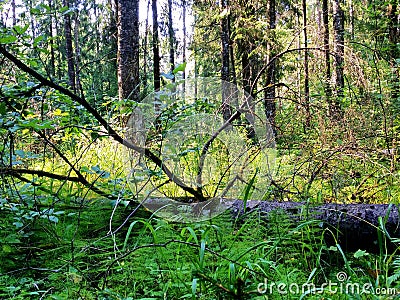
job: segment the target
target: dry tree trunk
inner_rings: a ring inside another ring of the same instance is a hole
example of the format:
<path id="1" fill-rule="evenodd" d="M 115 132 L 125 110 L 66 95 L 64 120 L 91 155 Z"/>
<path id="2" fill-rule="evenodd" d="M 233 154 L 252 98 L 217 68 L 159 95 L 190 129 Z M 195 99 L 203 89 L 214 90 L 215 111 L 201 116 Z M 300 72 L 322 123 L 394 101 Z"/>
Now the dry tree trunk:
<path id="1" fill-rule="evenodd" d="M 289 202 L 247 201 L 246 212 L 257 211 L 268 217 L 269 213 L 276 211 L 284 211 L 295 222 L 315 219 L 321 221 L 321 229 L 327 229 L 324 236 L 328 245 L 340 244 L 342 248 L 347 251 L 355 251 L 360 249 L 375 253 L 379 251 L 379 239 L 383 240 L 383 244 L 388 243 L 384 246 L 389 250 L 394 249 L 395 245 L 389 241 L 388 237 L 395 238 L 400 238 L 400 231 L 399 214 L 400 206 L 385 204 L 327 204 L 313 205 L 297 202 Z M 239 200 L 233 202 L 231 209 L 235 217 L 240 216 L 244 218 L 243 201 Z"/>

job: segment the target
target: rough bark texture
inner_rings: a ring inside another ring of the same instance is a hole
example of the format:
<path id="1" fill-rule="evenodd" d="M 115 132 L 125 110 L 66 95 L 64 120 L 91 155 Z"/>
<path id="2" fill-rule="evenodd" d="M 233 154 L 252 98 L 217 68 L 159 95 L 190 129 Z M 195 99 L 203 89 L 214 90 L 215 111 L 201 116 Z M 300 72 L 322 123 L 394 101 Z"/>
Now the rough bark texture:
<path id="1" fill-rule="evenodd" d="M 324 33 L 323 37 L 324 41 L 325 66 L 325 82 L 326 80 L 325 87 L 325 91 L 328 101 L 329 104 L 330 102 L 330 98 L 332 93 L 330 84 L 331 76 L 330 55 L 329 34 L 329 13 L 328 0 L 322 0 L 322 7 L 323 19 Z"/>
<path id="2" fill-rule="evenodd" d="M 229 74 L 230 68 L 229 69 L 230 62 L 229 58 L 230 58 L 229 50 L 230 34 L 228 14 L 227 12 L 228 8 L 228 0 L 221 0 L 221 9 L 226 12 L 224 17 L 221 18 L 221 63 L 222 61 L 221 70 L 221 81 L 229 82 L 230 78 Z M 232 113 L 230 108 L 227 103 L 223 102 L 222 109 L 224 120 L 228 120 Z M 230 94 L 230 90 L 227 84 L 222 83 L 222 99 L 229 99 Z"/>
<path id="3" fill-rule="evenodd" d="M 221 71 L 221 79 L 224 81 L 229 81 L 229 26 L 228 17 L 226 14 L 221 20 L 221 58 L 222 62 Z M 221 9 L 224 10 L 228 9 L 228 1 L 226 0 L 222 0 L 221 5 Z"/>
<path id="4" fill-rule="evenodd" d="M 158 24 L 157 0 L 152 0 L 152 5 L 153 27 L 153 42 L 152 40 L 153 48 L 153 65 L 154 63 L 153 70 L 154 86 L 154 90 L 157 91 L 160 89 L 160 64 L 159 45 Z"/>
<path id="5" fill-rule="evenodd" d="M 172 0 L 168 0 L 168 23 L 169 43 L 169 58 L 170 68 L 171 74 L 174 69 L 175 67 L 175 38 L 173 26 L 172 11 Z M 175 75 L 172 80 L 174 83 L 175 79 Z"/>
<path id="6" fill-rule="evenodd" d="M 306 127 L 310 127 L 311 119 L 309 89 L 309 71 L 308 56 L 308 52 L 306 49 L 304 52 L 304 105 L 306 112 Z M 306 0 L 302 0 L 303 20 L 304 45 L 304 46 L 307 50 L 308 45 L 307 28 L 307 7 Z"/>
<path id="7" fill-rule="evenodd" d="M 51 13 L 49 17 L 50 19 L 50 25 L 48 29 L 48 33 L 50 38 L 49 40 L 50 46 L 50 59 L 49 72 L 50 74 L 54 79 L 55 75 L 55 67 L 56 63 L 55 54 L 55 46 L 53 38 L 54 36 L 53 31 L 54 23 L 53 16 Z M 48 3 L 49 6 L 51 11 L 53 10 L 53 5 L 52 0 L 49 0 Z"/>
<path id="8" fill-rule="evenodd" d="M 385 234 L 380 228 L 379 218 L 386 219 L 385 225 L 385 229 L 392 238 L 400 238 L 399 212 L 400 206 L 384 204 L 324 204 L 316 206 L 307 206 L 303 203 L 295 202 L 248 201 L 246 212 L 257 210 L 262 213 L 267 217 L 270 212 L 278 210 L 284 211 L 295 221 L 311 219 L 321 220 L 321 228 L 330 228 L 330 231 L 326 231 L 325 238 L 328 245 L 334 245 L 336 242 L 333 236 L 334 234 L 342 248 L 348 251 L 355 251 L 359 249 L 364 249 L 376 253 L 379 249 L 379 235 L 384 238 Z M 232 212 L 236 217 L 243 215 L 243 201 L 234 201 L 232 207 Z M 388 242 L 387 247 L 394 247 Z"/>
<path id="9" fill-rule="evenodd" d="M 344 21 L 343 0 L 333 0 L 333 24 L 335 41 L 334 43 L 335 61 L 334 59 L 335 65 L 335 79 L 336 93 L 338 97 L 342 97 L 344 89 Z"/>
<path id="10" fill-rule="evenodd" d="M 118 51 L 117 55 L 118 67 L 118 77 L 119 99 L 129 99 L 139 101 L 139 21 L 139 0 L 118 0 Z"/>
<path id="11" fill-rule="evenodd" d="M 75 66 L 75 61 L 73 51 L 72 31 L 71 24 L 71 18 L 69 14 L 68 13 L 64 15 L 64 25 L 65 43 L 66 51 L 68 80 L 70 88 L 76 93 L 76 89 Z M 68 8 L 70 4 L 68 0 L 63 0 L 63 6 Z"/>
<path id="12" fill-rule="evenodd" d="M 183 37 L 182 62 L 185 63 L 186 61 L 186 46 L 187 48 L 186 36 L 187 32 L 186 27 L 186 0 L 182 0 L 182 19 Z M 183 79 L 187 78 L 186 77 L 186 72 L 184 69 L 182 76 Z M 185 84 L 184 87 L 185 89 Z"/>
<path id="13" fill-rule="evenodd" d="M 276 60 L 272 60 L 275 55 L 275 52 L 273 48 L 274 38 L 274 30 L 276 27 L 276 5 L 275 0 L 269 0 L 269 13 L 268 11 L 269 18 L 269 26 L 271 34 L 271 37 L 267 47 L 268 48 L 269 56 L 268 66 L 266 74 L 266 80 L 265 84 L 266 88 L 264 94 L 264 102 L 265 112 L 267 119 L 271 125 L 273 129 L 275 135 L 275 122 L 276 106 L 275 101 L 276 93 L 274 84 L 275 82 L 275 78 Z"/>
<path id="14" fill-rule="evenodd" d="M 16 5 L 15 0 L 13 0 L 11 1 L 12 15 L 12 22 L 13 26 L 15 26 L 17 22 L 16 17 Z"/>
<path id="15" fill-rule="evenodd" d="M 398 68 L 398 64 L 397 60 L 399 59 L 400 55 L 398 44 L 400 40 L 399 18 L 398 17 L 399 14 L 398 9 L 398 0 L 392 0 L 388 6 L 389 25 L 388 26 L 390 48 L 389 53 L 390 58 L 390 62 L 392 69 L 392 78 L 391 82 L 392 86 L 392 91 L 391 96 L 394 102 L 396 101 L 400 94 L 399 73 Z"/>
<path id="16" fill-rule="evenodd" d="M 76 89 L 76 93 L 82 97 L 83 99 L 84 97 L 83 88 L 81 84 L 80 75 L 80 54 L 79 35 L 79 31 L 80 23 L 79 12 L 80 11 L 76 10 L 74 16 L 74 35 L 75 57 L 75 71 Z M 79 1 L 75 1 L 75 7 L 79 7 Z M 84 3 L 83 13 L 85 10 L 86 12 L 86 8 Z"/>

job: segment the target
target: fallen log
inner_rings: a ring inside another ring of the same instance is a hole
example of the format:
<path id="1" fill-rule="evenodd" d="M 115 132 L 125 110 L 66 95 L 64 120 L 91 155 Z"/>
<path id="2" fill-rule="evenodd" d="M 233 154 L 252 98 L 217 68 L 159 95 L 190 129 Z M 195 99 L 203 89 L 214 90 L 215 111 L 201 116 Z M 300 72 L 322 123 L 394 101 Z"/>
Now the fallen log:
<path id="1" fill-rule="evenodd" d="M 191 222 L 202 221 L 215 216 L 229 209 L 235 218 L 246 218 L 250 212 L 257 211 L 268 220 L 268 215 L 274 211 L 283 211 L 294 223 L 309 220 L 320 220 L 321 229 L 330 228 L 325 233 L 325 240 L 328 246 L 339 244 L 343 250 L 349 251 L 365 250 L 373 254 L 386 249 L 391 251 L 400 246 L 393 243 L 393 239 L 400 238 L 399 205 L 391 204 L 336 204 L 332 203 L 316 205 L 298 202 L 256 201 L 247 201 L 245 210 L 243 200 L 216 199 L 207 203 L 202 202 L 194 203 L 182 202 L 164 198 L 147 199 L 144 206 L 159 215 L 172 221 L 183 222 Z"/>
<path id="2" fill-rule="evenodd" d="M 392 204 L 324 204 L 314 205 L 297 202 L 278 202 L 256 201 L 248 201 L 246 207 L 246 213 L 257 210 L 266 216 L 273 211 L 279 210 L 284 212 L 295 222 L 312 219 L 321 221 L 322 228 L 330 228 L 331 233 L 325 233 L 325 239 L 328 246 L 338 244 L 346 251 L 356 251 L 360 249 L 373 253 L 378 253 L 382 245 L 390 251 L 399 246 L 391 242 L 396 238 L 400 238 L 400 233 L 399 212 L 400 206 Z M 234 201 L 231 208 L 234 216 L 237 217 L 243 216 L 245 211 L 243 201 Z M 379 245 L 379 237 L 388 244 Z"/>

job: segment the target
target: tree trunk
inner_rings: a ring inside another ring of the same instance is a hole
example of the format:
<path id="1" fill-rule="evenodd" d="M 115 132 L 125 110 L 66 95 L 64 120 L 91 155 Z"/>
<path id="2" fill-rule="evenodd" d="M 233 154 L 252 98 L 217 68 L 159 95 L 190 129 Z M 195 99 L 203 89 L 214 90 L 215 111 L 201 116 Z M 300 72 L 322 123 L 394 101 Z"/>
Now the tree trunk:
<path id="1" fill-rule="evenodd" d="M 344 17 L 343 4 L 344 6 L 343 0 L 333 0 L 333 24 L 335 41 L 334 43 L 335 61 L 334 59 L 335 69 L 335 80 L 336 94 L 339 98 L 343 97 L 344 89 Z"/>
<path id="2" fill-rule="evenodd" d="M 50 42 L 49 40 L 50 48 L 50 64 L 49 69 L 51 77 L 55 78 L 55 67 L 56 63 L 55 56 L 55 52 L 54 50 L 55 46 L 53 38 L 54 37 L 53 30 L 54 25 L 53 14 L 51 14 L 49 15 L 50 21 L 49 31 Z M 52 12 L 53 9 L 53 5 L 52 0 L 49 0 L 48 3 L 49 7 Z"/>
<path id="3" fill-rule="evenodd" d="M 235 60 L 234 53 L 233 42 L 231 39 L 230 35 L 231 27 L 230 17 L 229 15 L 227 16 L 228 20 L 229 38 L 229 54 L 230 58 L 229 59 L 231 66 L 231 70 L 230 75 L 232 79 L 233 84 L 236 86 L 237 86 L 237 81 L 235 65 Z"/>
<path id="4" fill-rule="evenodd" d="M 252 86 L 251 79 L 251 74 L 250 63 L 249 59 L 248 54 L 249 51 L 246 49 L 246 45 L 241 41 L 239 41 L 239 48 L 241 53 L 241 57 L 242 77 L 243 90 L 249 94 L 251 94 L 251 84 Z"/>
<path id="5" fill-rule="evenodd" d="M 139 0 L 118 0 L 118 49 L 117 53 L 118 71 L 118 81 L 119 99 L 130 99 L 135 101 L 139 101 L 139 82 L 140 84 L 139 75 Z"/>
<path id="6" fill-rule="evenodd" d="M 230 40 L 229 33 L 229 24 L 227 14 L 227 12 L 224 17 L 221 18 L 221 44 L 222 48 L 221 57 L 222 61 L 221 72 L 221 80 L 229 82 L 229 38 Z M 221 7 L 223 11 L 228 9 L 228 0 L 222 0 L 221 3 Z"/>
<path id="7" fill-rule="evenodd" d="M 148 43 L 149 27 L 148 20 L 149 20 L 150 0 L 148 0 L 147 5 L 146 15 L 145 26 L 145 34 L 143 40 L 143 72 L 142 81 L 144 84 L 144 92 L 145 96 L 147 94 L 148 82 L 147 78 L 148 66 L 148 60 L 147 62 L 148 56 Z"/>
<path id="8" fill-rule="evenodd" d="M 11 1 L 12 17 L 12 22 L 13 26 L 15 26 L 17 22 L 16 21 L 16 5 L 15 0 L 13 0 Z"/>
<path id="9" fill-rule="evenodd" d="M 75 56 L 75 74 L 76 86 L 77 94 L 84 98 L 83 88 L 81 84 L 80 75 L 80 55 L 79 34 L 79 28 L 80 24 L 78 7 L 79 5 L 79 1 L 75 1 L 75 4 L 76 10 L 74 14 L 74 36 Z M 85 7 L 82 11 L 86 11 Z"/>
<path id="10" fill-rule="evenodd" d="M 306 112 L 306 127 L 309 128 L 311 123 L 310 101 L 309 92 L 309 73 L 308 56 L 308 52 L 306 49 L 304 52 L 304 105 Z M 303 20 L 304 43 L 304 46 L 307 50 L 308 46 L 307 27 L 307 9 L 306 0 L 302 0 Z"/>
<path id="11" fill-rule="evenodd" d="M 187 45 L 186 36 L 187 32 L 186 27 L 186 0 L 182 0 L 182 19 L 183 37 L 183 43 L 182 58 L 182 62 L 185 63 L 186 63 L 186 49 Z M 186 83 L 185 84 L 186 74 L 186 67 L 183 71 L 182 76 L 183 80 L 183 93 L 185 93 Z"/>
<path id="12" fill-rule="evenodd" d="M 229 58 L 230 56 L 229 51 L 230 35 L 228 15 L 228 0 L 221 0 L 221 8 L 224 15 L 221 19 L 221 24 L 220 22 L 221 30 L 221 63 L 222 61 L 221 69 L 222 91 L 222 97 L 223 101 L 222 108 L 222 112 L 224 120 L 228 120 L 232 113 L 229 104 L 225 101 L 229 99 L 230 91 L 229 87 L 223 82 L 229 82 L 230 78 L 229 73 L 229 63 L 230 65 Z"/>
<path id="13" fill-rule="evenodd" d="M 397 100 L 400 95 L 399 74 L 398 67 L 399 63 L 397 61 L 400 56 L 400 52 L 398 46 L 399 41 L 400 43 L 400 34 L 398 14 L 398 0 L 391 0 L 388 7 L 389 25 L 388 23 L 389 39 L 389 60 L 391 67 L 392 71 L 391 88 L 392 92 L 391 93 L 391 97 L 395 104 L 399 100 Z"/>
<path id="14" fill-rule="evenodd" d="M 296 202 L 290 202 L 248 201 L 246 207 L 246 212 L 257 210 L 263 213 L 267 219 L 269 214 L 274 211 L 281 211 L 287 214 L 294 222 L 310 220 L 320 220 L 322 228 L 329 228 L 325 233 L 325 239 L 328 245 L 333 245 L 340 244 L 343 250 L 354 252 L 360 249 L 376 253 L 379 251 L 379 246 L 378 239 L 385 236 L 379 223 L 379 218 L 388 221 L 383 221 L 385 230 L 393 238 L 400 238 L 400 228 L 398 227 L 400 207 L 395 205 L 381 204 L 321 204 L 316 206 L 312 206 L 308 204 Z M 231 210 L 235 216 L 243 216 L 243 200 L 232 201 Z M 389 243 L 388 247 L 392 249 L 395 245 Z"/>
<path id="15" fill-rule="evenodd" d="M 354 40 L 354 33 L 355 29 L 354 28 L 355 22 L 354 9 L 354 5 L 352 0 L 349 0 L 349 16 L 350 28 L 350 32 L 351 40 Z"/>
<path id="16" fill-rule="evenodd" d="M 65 41 L 67 64 L 67 69 L 69 84 L 70 88 L 72 89 L 74 93 L 76 93 L 75 62 L 73 51 L 72 31 L 71 24 L 71 18 L 69 14 L 68 13 L 64 15 L 64 27 Z M 69 0 L 63 0 L 63 6 L 68 8 L 70 7 Z"/>
<path id="17" fill-rule="evenodd" d="M 172 0 L 168 0 L 168 25 L 169 45 L 169 59 L 171 75 L 175 67 L 175 40 L 173 24 L 172 15 Z M 172 81 L 175 82 L 175 77 L 174 75 Z"/>
<path id="18" fill-rule="evenodd" d="M 190 206 L 195 219 L 198 216 L 202 218 L 207 215 L 212 215 L 216 212 L 222 209 L 230 210 L 234 218 L 238 218 L 239 222 L 245 219 L 248 214 L 255 212 L 270 223 L 270 219 L 271 213 L 285 213 L 293 223 L 294 228 L 300 222 L 304 222 L 315 220 L 315 226 L 324 231 L 324 237 L 328 246 L 339 244 L 343 250 L 354 252 L 359 249 L 374 253 L 378 253 L 379 249 L 379 244 L 378 240 L 388 235 L 392 238 L 400 238 L 399 216 L 400 212 L 400 206 L 385 204 L 335 204 L 329 203 L 325 204 L 313 205 L 308 203 L 285 201 L 286 202 L 270 201 L 264 201 L 250 200 L 246 202 L 246 208 L 244 211 L 244 201 L 232 199 L 221 199 L 220 202 L 214 202 L 211 210 L 209 205 L 204 205 L 204 201 L 190 204 L 184 203 Z M 169 199 L 164 200 L 158 197 L 157 199 L 148 199 L 146 202 L 146 207 L 153 211 L 163 210 L 169 203 Z M 383 242 L 383 247 L 388 246 L 389 252 L 393 252 L 395 245 L 389 242 L 386 246 Z M 176 215 L 181 214 L 177 208 Z M 284 220 L 284 218 L 279 218 L 279 220 Z"/>
<path id="19" fill-rule="evenodd" d="M 160 64 L 159 45 L 158 24 L 158 23 L 157 0 L 152 0 L 152 5 L 153 27 L 153 38 L 152 42 L 153 50 L 153 63 L 154 65 L 153 70 L 154 90 L 157 91 L 160 89 Z"/>
<path id="20" fill-rule="evenodd" d="M 330 84 L 331 76 L 330 55 L 329 34 L 329 13 L 328 0 L 322 0 L 323 23 L 324 29 L 324 33 L 323 37 L 324 43 L 325 65 L 325 91 L 328 102 L 330 105 L 330 109 L 332 109 L 330 104 L 331 100 L 330 101 L 332 92 Z"/>
<path id="21" fill-rule="evenodd" d="M 276 5 L 275 0 L 270 0 L 269 3 L 268 13 L 269 21 L 269 27 L 271 34 L 271 39 L 267 46 L 268 54 L 268 66 L 266 74 L 266 78 L 264 96 L 264 105 L 266 117 L 272 127 L 275 135 L 276 134 L 275 123 L 276 106 L 275 102 L 276 92 L 274 85 L 275 81 L 276 61 L 271 59 L 275 56 L 274 43 L 274 31 L 276 27 Z"/>

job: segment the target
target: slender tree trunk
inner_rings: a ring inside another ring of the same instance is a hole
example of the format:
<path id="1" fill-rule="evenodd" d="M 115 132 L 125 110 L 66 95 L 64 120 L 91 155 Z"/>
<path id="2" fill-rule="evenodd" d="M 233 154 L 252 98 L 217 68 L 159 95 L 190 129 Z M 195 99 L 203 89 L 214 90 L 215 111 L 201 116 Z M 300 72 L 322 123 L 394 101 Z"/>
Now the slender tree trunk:
<path id="1" fill-rule="evenodd" d="M 354 5 L 352 0 L 349 0 L 349 13 L 350 31 L 350 35 L 352 40 L 354 40 L 354 25 L 355 21 L 354 10 Z"/>
<path id="2" fill-rule="evenodd" d="M 389 35 L 389 58 L 392 71 L 392 75 L 391 84 L 392 84 L 391 91 L 392 89 L 391 97 L 395 102 L 393 103 L 397 103 L 397 100 L 400 95 L 399 74 L 398 67 L 399 63 L 397 61 L 400 56 L 400 52 L 398 46 L 399 41 L 400 43 L 400 33 L 399 22 L 398 13 L 399 15 L 398 8 L 398 0 L 391 0 L 388 9 L 389 23 L 388 27 Z"/>
<path id="3" fill-rule="evenodd" d="M 249 94 L 251 94 L 251 72 L 249 59 L 248 54 L 248 52 L 243 42 L 239 42 L 240 47 L 240 51 L 242 55 L 241 57 L 242 77 L 242 82 L 244 91 L 245 91 Z"/>
<path id="4" fill-rule="evenodd" d="M 335 58 L 334 62 L 335 68 L 335 80 L 336 94 L 339 98 L 343 97 L 344 89 L 344 17 L 343 4 L 344 6 L 343 0 L 333 0 L 333 12 L 334 16 L 333 24 L 335 40 L 334 46 Z"/>
<path id="5" fill-rule="evenodd" d="M 17 22 L 16 21 L 16 5 L 15 0 L 13 0 L 11 1 L 12 17 L 12 22 L 13 26 L 15 26 Z"/>
<path id="6" fill-rule="evenodd" d="M 152 43 L 153 51 L 153 63 L 154 65 L 153 70 L 154 86 L 154 90 L 157 91 L 160 89 L 160 64 L 159 45 L 158 24 L 158 23 L 157 0 L 152 0 L 152 5 L 153 27 L 153 39 Z"/>
<path id="7" fill-rule="evenodd" d="M 325 92 L 327 101 L 329 108 L 329 115 L 335 119 L 339 118 L 340 109 L 340 105 L 336 98 L 332 100 L 332 90 L 331 81 L 332 79 L 330 46 L 329 29 L 329 11 L 328 0 L 322 0 L 323 21 L 324 27 L 324 43 L 325 65 Z"/>
<path id="8" fill-rule="evenodd" d="M 230 80 L 229 72 L 230 68 L 230 56 L 229 45 L 230 41 L 229 26 L 229 22 L 227 10 L 228 10 L 228 0 L 221 0 L 221 7 L 222 11 L 226 14 L 221 18 L 221 24 L 220 22 L 221 30 L 221 60 L 222 64 L 221 69 L 222 91 L 223 104 L 222 105 L 222 112 L 224 120 L 228 120 L 232 114 L 232 112 L 228 102 L 230 98 L 229 97 L 231 92 L 229 86 L 224 82 L 229 82 Z"/>
<path id="9" fill-rule="evenodd" d="M 76 10 L 74 14 L 74 36 L 75 56 L 75 71 L 76 89 L 78 94 L 83 98 L 84 98 L 83 89 L 80 78 L 80 55 L 79 34 L 79 29 L 80 23 L 78 5 L 79 7 L 79 0 L 76 0 L 75 3 Z M 85 8 L 82 10 L 85 11 Z"/>
<path id="10" fill-rule="evenodd" d="M 187 45 L 186 36 L 187 32 L 186 27 L 186 0 L 182 0 L 182 19 L 183 37 L 183 42 L 182 59 L 183 63 L 186 63 L 186 49 Z M 184 69 L 183 74 L 183 79 L 187 78 L 186 77 L 186 72 Z"/>
<path id="11" fill-rule="evenodd" d="M 330 54 L 329 35 L 329 13 L 328 0 L 322 0 L 323 23 L 324 27 L 324 38 L 323 36 L 324 43 L 325 65 L 325 82 L 326 80 L 325 87 L 325 92 L 328 99 L 328 104 L 330 101 L 331 95 L 332 93 L 330 84 L 331 76 Z"/>
<path id="12" fill-rule="evenodd" d="M 230 40 L 229 33 L 229 24 L 227 14 L 225 14 L 225 15 L 221 20 L 221 44 L 222 48 L 221 57 L 222 61 L 221 74 L 221 80 L 229 82 L 229 44 Z M 222 10 L 227 10 L 228 8 L 228 0 L 222 0 L 221 2 L 221 6 Z"/>
<path id="13" fill-rule="evenodd" d="M 118 71 L 118 79 L 119 99 L 130 99 L 135 101 L 139 101 L 139 86 L 140 82 L 139 75 L 139 0 L 118 0 L 118 49 L 117 53 Z"/>
<path id="14" fill-rule="evenodd" d="M 274 31 L 276 27 L 276 5 L 275 0 L 270 0 L 269 3 L 268 13 L 269 21 L 269 27 L 271 34 L 271 39 L 267 46 L 268 54 L 268 63 L 269 65 L 267 69 L 264 96 L 264 104 L 266 117 L 272 127 L 275 135 L 275 125 L 276 103 L 275 105 L 276 91 L 274 86 L 275 80 L 275 73 L 276 65 L 275 61 L 270 60 L 275 56 L 274 43 Z"/>
<path id="15" fill-rule="evenodd" d="M 168 0 L 168 24 L 169 44 L 169 58 L 170 68 L 171 74 L 175 67 L 175 40 L 173 24 L 172 15 L 172 8 L 173 10 L 172 4 L 172 0 Z M 172 80 L 174 83 L 175 79 L 175 75 Z"/>
<path id="16" fill-rule="evenodd" d="M 308 52 L 306 49 L 304 52 L 304 104 L 306 112 L 306 128 L 310 127 L 311 121 L 310 103 L 309 90 L 309 71 L 308 56 Z M 304 43 L 304 46 L 307 50 L 308 46 L 307 27 L 307 9 L 306 0 L 302 0 L 303 20 Z"/>
<path id="17" fill-rule="evenodd" d="M 231 28 L 230 15 L 227 16 L 228 20 L 228 27 L 229 33 L 228 31 L 229 39 L 229 54 L 230 58 L 229 58 L 231 70 L 230 75 L 232 79 L 233 84 L 236 86 L 237 86 L 237 81 L 235 65 L 235 59 L 234 54 L 233 41 L 232 41 L 230 36 L 231 34 Z"/>
<path id="18" fill-rule="evenodd" d="M 76 93 L 76 89 L 75 66 L 75 61 L 73 51 L 72 31 L 71 24 L 71 18 L 69 14 L 68 13 L 64 15 L 64 27 L 66 54 L 67 62 L 67 66 L 68 70 L 67 70 L 70 88 Z M 68 8 L 70 7 L 69 0 L 63 0 L 63 6 Z"/>
<path id="19" fill-rule="evenodd" d="M 148 60 L 147 62 L 148 56 L 148 43 L 149 27 L 148 20 L 149 20 L 150 0 L 148 0 L 147 5 L 146 15 L 145 28 L 145 35 L 143 41 L 143 72 L 142 81 L 144 85 L 145 93 L 146 95 L 147 93 L 148 84 L 147 75 Z"/>
<path id="20" fill-rule="evenodd" d="M 50 47 L 50 64 L 49 68 L 51 77 L 55 78 L 55 67 L 56 63 L 55 59 L 55 55 L 54 46 L 55 48 L 54 41 L 54 36 L 53 31 L 54 25 L 53 14 L 51 14 L 49 15 L 50 19 L 50 26 L 49 30 L 50 42 L 49 41 Z M 52 0 L 49 0 L 48 3 L 51 12 L 52 10 L 53 12 L 53 5 Z"/>

